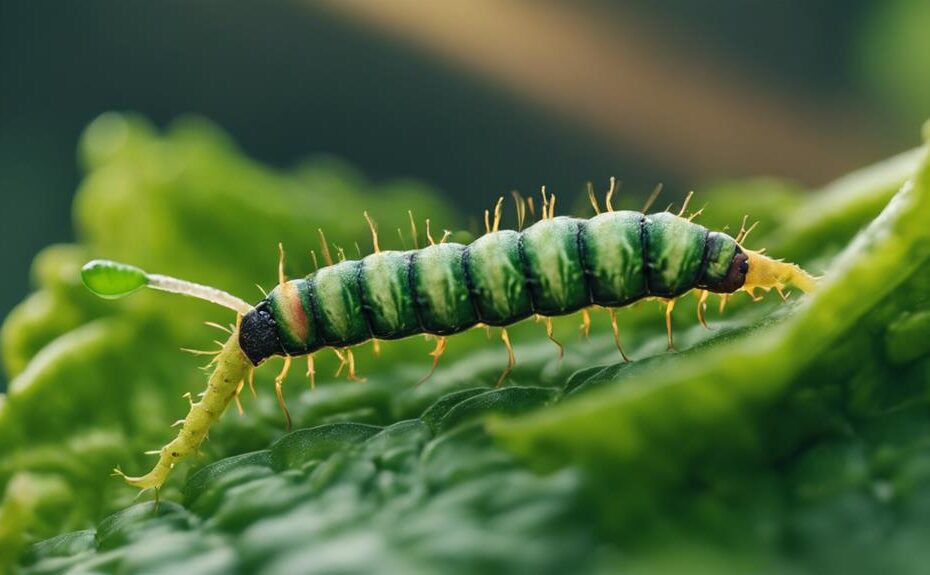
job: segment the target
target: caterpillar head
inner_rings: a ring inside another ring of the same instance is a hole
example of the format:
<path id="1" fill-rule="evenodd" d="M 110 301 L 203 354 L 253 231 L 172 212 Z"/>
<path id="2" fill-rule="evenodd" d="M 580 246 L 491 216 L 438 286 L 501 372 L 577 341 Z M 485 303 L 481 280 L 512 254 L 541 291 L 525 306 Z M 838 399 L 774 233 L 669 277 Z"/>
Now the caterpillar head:
<path id="1" fill-rule="evenodd" d="M 243 316 L 240 327 L 239 343 L 244 353 L 255 367 L 272 355 L 283 353 L 277 334 L 276 323 L 268 309 L 268 300 L 264 300 Z"/>
<path id="2" fill-rule="evenodd" d="M 745 279 L 740 289 L 752 295 L 757 288 L 766 291 L 775 289 L 781 293 L 786 287 L 794 286 L 806 293 L 813 291 L 816 285 L 815 278 L 795 264 L 769 258 L 760 252 L 744 249 L 747 259 L 744 265 L 746 266 Z"/>

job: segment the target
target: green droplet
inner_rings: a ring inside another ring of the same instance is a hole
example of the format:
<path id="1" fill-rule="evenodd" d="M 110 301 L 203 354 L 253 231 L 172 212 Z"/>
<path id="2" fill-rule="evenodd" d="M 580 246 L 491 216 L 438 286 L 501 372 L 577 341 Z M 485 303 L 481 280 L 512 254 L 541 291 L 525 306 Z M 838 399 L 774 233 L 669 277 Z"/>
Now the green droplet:
<path id="1" fill-rule="evenodd" d="M 84 284 L 91 292 L 103 298 L 112 299 L 123 297 L 148 284 L 148 276 L 142 269 L 133 266 L 107 260 L 94 260 L 89 262 L 82 268 L 81 277 Z"/>

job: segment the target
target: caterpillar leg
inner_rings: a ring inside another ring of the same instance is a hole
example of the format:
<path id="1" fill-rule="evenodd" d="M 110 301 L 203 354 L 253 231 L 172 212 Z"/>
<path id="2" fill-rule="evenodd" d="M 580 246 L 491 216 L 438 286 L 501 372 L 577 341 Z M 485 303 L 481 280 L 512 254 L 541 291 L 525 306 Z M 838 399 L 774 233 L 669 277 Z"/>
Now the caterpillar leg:
<path id="1" fill-rule="evenodd" d="M 675 306 L 676 300 L 674 299 L 666 301 L 665 322 L 666 320 L 668 346 L 667 351 L 675 351 L 673 343 L 672 316 L 672 312 Z"/>
<path id="2" fill-rule="evenodd" d="M 732 294 L 720 294 L 719 313 L 722 315 L 724 312 L 730 298 Z"/>
<path id="3" fill-rule="evenodd" d="M 546 332 L 547 338 L 555 344 L 559 349 L 559 360 L 561 361 L 564 357 L 564 346 L 554 337 L 553 332 L 552 317 L 545 317 L 544 319 L 546 328 Z"/>
<path id="4" fill-rule="evenodd" d="M 309 379 L 310 383 L 310 389 L 315 391 L 315 366 L 313 354 L 312 353 L 307 355 L 307 370 L 306 375 Z"/>
<path id="5" fill-rule="evenodd" d="M 707 301 L 711 293 L 707 290 L 701 290 L 700 293 L 697 304 L 697 317 L 702 326 L 707 329 L 711 329 L 707 324 L 705 315 L 707 306 Z"/>
<path id="6" fill-rule="evenodd" d="M 437 337 L 436 346 L 430 354 L 433 358 L 431 367 L 428 373 L 419 381 L 417 385 L 421 385 L 432 376 L 438 364 L 440 358 L 444 352 L 446 347 L 446 337 Z"/>
<path id="7" fill-rule="evenodd" d="M 332 348 L 333 353 L 336 355 L 340 362 L 334 375 L 337 379 L 341 374 L 343 369 L 347 366 L 347 361 L 345 355 L 338 349 Z"/>
<path id="8" fill-rule="evenodd" d="M 591 319 L 590 314 L 586 308 L 581 310 L 582 319 L 582 323 L 580 327 L 581 331 L 585 338 L 589 337 L 591 324 Z"/>
<path id="9" fill-rule="evenodd" d="M 500 387 L 510 374 L 515 364 L 515 357 L 512 345 L 506 328 L 502 328 L 501 334 L 501 338 L 504 343 L 507 350 L 508 358 L 508 364 L 496 383 L 496 387 Z"/>
<path id="10" fill-rule="evenodd" d="M 581 332 L 586 338 L 591 335 L 591 314 L 584 308 L 581 312 Z"/>
<path id="11" fill-rule="evenodd" d="M 290 431 L 292 423 L 292 420 L 284 400 L 282 388 L 283 383 L 290 369 L 292 359 L 291 356 L 285 356 L 284 363 L 281 371 L 275 379 L 274 385 L 276 398 L 280 408 L 284 414 L 286 430 Z"/>
<path id="12" fill-rule="evenodd" d="M 347 379 L 351 381 L 364 382 L 364 378 L 358 378 L 356 373 L 354 355 L 349 347 L 341 350 L 341 351 L 333 347 L 334 352 L 340 360 L 340 362 L 335 375 L 337 378 L 342 372 L 342 370 L 347 368 Z"/>
<path id="13" fill-rule="evenodd" d="M 624 352 L 621 344 L 615 310 L 612 308 L 608 308 L 615 344 L 621 356 L 626 363 L 631 361 Z"/>
<path id="14" fill-rule="evenodd" d="M 365 378 L 359 378 L 357 375 L 355 361 L 353 352 L 350 348 L 346 348 L 345 351 L 347 359 L 348 369 L 347 378 L 351 381 L 362 383 L 365 381 Z"/>

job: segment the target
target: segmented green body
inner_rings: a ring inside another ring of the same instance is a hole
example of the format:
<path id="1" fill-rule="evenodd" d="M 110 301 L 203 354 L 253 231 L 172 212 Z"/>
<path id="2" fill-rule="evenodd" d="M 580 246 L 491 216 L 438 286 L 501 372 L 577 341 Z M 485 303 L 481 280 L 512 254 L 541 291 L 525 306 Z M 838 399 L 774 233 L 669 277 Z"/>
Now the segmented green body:
<path id="1" fill-rule="evenodd" d="M 346 347 L 371 339 L 397 339 L 420 333 L 450 335 L 480 324 L 503 327 L 535 314 L 557 317 L 593 305 L 621 307 L 646 297 L 674 298 L 696 287 L 722 293 L 737 291 L 745 279 L 745 265 L 736 271 L 742 252 L 735 239 L 669 213 L 650 214 L 628 211 L 606 212 L 587 220 L 567 217 L 546 218 L 520 232 L 507 230 L 486 234 L 469 245 L 444 243 L 406 252 L 384 251 L 325 267 L 304 278 L 287 282 L 275 288 L 242 323 L 240 343 L 255 365 L 270 355 L 303 355 L 324 347 Z"/>

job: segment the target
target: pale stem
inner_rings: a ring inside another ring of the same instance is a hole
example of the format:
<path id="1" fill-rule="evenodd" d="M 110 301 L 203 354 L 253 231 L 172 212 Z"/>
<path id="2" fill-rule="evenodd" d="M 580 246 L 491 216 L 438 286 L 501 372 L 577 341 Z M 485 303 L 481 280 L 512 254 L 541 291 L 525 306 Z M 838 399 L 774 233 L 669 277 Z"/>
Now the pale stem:
<path id="1" fill-rule="evenodd" d="M 235 311 L 241 315 L 245 315 L 254 308 L 250 304 L 239 298 L 219 289 L 159 274 L 148 274 L 148 282 L 147 286 L 153 289 L 190 296 L 215 303 Z"/>

